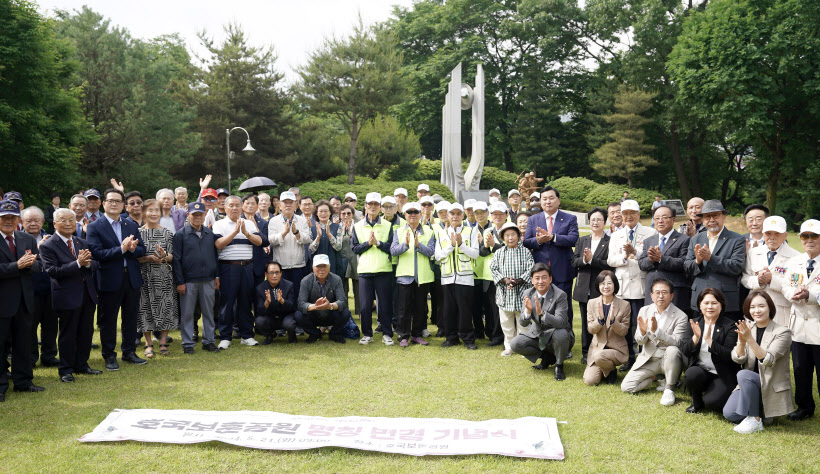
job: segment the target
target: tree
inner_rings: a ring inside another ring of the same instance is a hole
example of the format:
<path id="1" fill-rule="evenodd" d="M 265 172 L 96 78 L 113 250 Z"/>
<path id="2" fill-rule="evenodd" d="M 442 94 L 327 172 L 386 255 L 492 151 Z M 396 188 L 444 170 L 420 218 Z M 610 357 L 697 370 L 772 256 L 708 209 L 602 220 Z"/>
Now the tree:
<path id="1" fill-rule="evenodd" d="M 633 178 L 637 175 L 643 173 L 650 166 L 657 165 L 657 161 L 648 155 L 655 147 L 645 143 L 646 134 L 642 127 L 652 120 L 643 116 L 652 106 L 652 100 L 655 95 L 647 92 L 626 87 L 622 87 L 615 96 L 614 113 L 605 117 L 606 122 L 613 126 L 614 130 L 610 133 L 611 141 L 604 144 L 595 151 L 596 162 L 592 165 L 596 171 L 605 177 L 621 177 L 627 180 L 630 189 L 633 185 Z"/>
<path id="2" fill-rule="evenodd" d="M 313 114 L 330 114 L 336 117 L 348 133 L 350 138 L 348 158 L 348 183 L 353 185 L 357 167 L 357 141 L 363 125 L 378 113 L 386 113 L 389 107 L 401 102 L 404 91 L 403 79 L 400 73 L 401 57 L 396 50 L 394 37 L 386 31 L 375 31 L 366 29 L 360 17 L 351 35 L 345 39 L 327 38 L 319 49 L 309 55 L 309 63 L 297 69 L 301 82 L 296 86 L 302 101 Z"/>
<path id="3" fill-rule="evenodd" d="M 26 203 L 48 202 L 50 193 L 55 191 L 70 192 L 76 185 L 78 177 L 77 168 L 80 158 L 82 144 L 91 137 L 90 128 L 83 118 L 79 100 L 80 90 L 72 86 L 70 79 L 77 64 L 71 60 L 71 48 L 54 37 L 54 24 L 40 16 L 32 4 L 23 0 L 0 1 L 0 149 L 3 157 L 0 161 L 0 186 L 7 191 L 12 189 L 23 193 Z"/>
<path id="4" fill-rule="evenodd" d="M 420 149 L 418 137 L 410 131 L 402 130 L 397 120 L 391 116 L 378 115 L 372 120 L 367 122 L 362 129 L 359 138 L 359 145 L 361 149 L 359 163 L 367 176 L 377 178 L 381 171 L 389 166 L 394 166 L 394 172 L 405 173 L 415 167 L 414 160 L 420 156 Z"/>
<path id="5" fill-rule="evenodd" d="M 680 103 L 686 106 L 699 118 L 710 117 L 712 130 L 729 130 L 737 141 L 756 145 L 755 160 L 764 160 L 767 166 L 766 197 L 768 207 L 776 213 L 778 187 L 785 169 L 805 170 L 816 158 L 818 138 L 817 126 L 820 109 L 820 83 L 817 73 L 820 62 L 820 4 L 813 0 L 715 0 L 705 12 L 691 17 L 671 57 L 669 68 L 673 80 L 680 85 Z"/>

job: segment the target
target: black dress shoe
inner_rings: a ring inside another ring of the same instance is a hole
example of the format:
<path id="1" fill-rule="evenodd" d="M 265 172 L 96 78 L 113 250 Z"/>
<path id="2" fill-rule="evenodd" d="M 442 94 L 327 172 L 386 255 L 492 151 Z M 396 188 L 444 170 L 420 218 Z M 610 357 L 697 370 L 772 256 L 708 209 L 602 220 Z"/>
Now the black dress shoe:
<path id="1" fill-rule="evenodd" d="M 377 326 L 374 331 L 375 332 L 377 332 L 382 333 L 383 331 L 382 325 L 381 324 L 377 324 Z"/>
<path id="2" fill-rule="evenodd" d="M 541 363 L 531 366 L 533 369 L 538 370 L 543 370 L 548 368 L 550 364 L 546 364 L 542 361 Z"/>
<path id="3" fill-rule="evenodd" d="M 700 412 L 700 408 L 699 410 L 694 404 L 691 404 L 685 411 L 686 413 L 691 414 L 695 414 Z"/>
<path id="4" fill-rule="evenodd" d="M 274 337 L 271 335 L 269 335 L 265 337 L 265 338 L 261 343 L 261 345 L 270 345 L 273 341 Z"/>
<path id="5" fill-rule="evenodd" d="M 197 342 L 199 341 L 199 337 L 198 333 L 195 332 L 192 337 L 193 342 Z"/>
<path id="6" fill-rule="evenodd" d="M 60 377 L 60 381 L 64 383 L 70 383 L 75 381 L 75 379 L 73 375 L 71 374 L 67 374 Z"/>
<path id="7" fill-rule="evenodd" d="M 103 373 L 102 371 L 87 367 L 87 368 L 76 371 L 77 373 L 91 375 L 98 375 Z"/>
<path id="8" fill-rule="evenodd" d="M 45 388 L 40 386 L 34 385 L 33 384 L 29 386 L 24 388 L 20 388 L 14 387 L 13 391 L 18 392 L 40 392 L 45 391 Z"/>
<path id="9" fill-rule="evenodd" d="M 212 343 L 207 344 L 203 345 L 203 350 L 205 350 L 209 352 L 219 352 L 219 351 L 218 347 L 214 344 Z"/>
<path id="10" fill-rule="evenodd" d="M 122 360 L 126 362 L 128 362 L 135 365 L 142 365 L 147 363 L 147 360 L 143 359 L 139 357 L 134 353 L 129 353 L 131 354 L 126 354 L 122 356 Z"/>
<path id="11" fill-rule="evenodd" d="M 634 360 L 630 360 L 625 364 L 621 365 L 618 371 L 624 373 L 629 371 L 634 363 Z"/>
<path id="12" fill-rule="evenodd" d="M 336 343 L 343 344 L 347 343 L 346 342 L 346 340 L 344 336 L 338 335 L 340 336 L 329 336 L 332 341 Z"/>
<path id="13" fill-rule="evenodd" d="M 316 335 L 309 335 L 305 342 L 309 344 L 317 342 L 320 338 L 320 336 Z"/>
<path id="14" fill-rule="evenodd" d="M 814 415 L 814 412 L 806 409 L 800 408 L 793 412 L 788 415 L 788 419 L 792 421 L 799 421 L 810 418 Z"/>
<path id="15" fill-rule="evenodd" d="M 183 354 L 186 354 L 190 355 L 194 354 L 194 348 L 192 347 L 183 347 Z"/>
<path id="16" fill-rule="evenodd" d="M 555 368 L 555 380 L 558 381 L 562 381 L 566 379 L 566 377 L 563 370 L 563 365 L 556 365 Z"/>
<path id="17" fill-rule="evenodd" d="M 435 337 L 440 338 L 445 336 L 442 330 L 440 329 L 438 330 L 437 331 Z"/>
<path id="18" fill-rule="evenodd" d="M 293 333 L 289 333 L 288 336 L 288 344 L 297 343 L 297 338 L 295 334 Z"/>
<path id="19" fill-rule="evenodd" d="M 498 346 L 503 344 L 503 339 L 492 339 L 487 345 L 487 347 L 493 347 Z"/>
<path id="20" fill-rule="evenodd" d="M 467 349 L 470 350 L 477 350 L 478 348 L 476 344 L 474 343 L 467 343 L 466 346 Z"/>
<path id="21" fill-rule="evenodd" d="M 617 372 L 613 369 L 603 380 L 605 384 L 613 385 L 617 383 Z"/>
<path id="22" fill-rule="evenodd" d="M 445 340 L 441 345 L 441 347 L 451 347 L 456 346 L 460 344 L 460 342 L 456 341 L 455 342 L 453 341 Z"/>
<path id="23" fill-rule="evenodd" d="M 57 358 L 51 358 L 53 359 L 42 361 L 41 360 L 41 365 L 45 367 L 55 367 L 59 366 L 60 362 Z"/>
<path id="24" fill-rule="evenodd" d="M 115 357 L 110 357 L 112 358 L 105 359 L 105 366 L 106 370 L 111 371 L 117 371 L 119 370 L 119 366 L 117 362 Z"/>
<path id="25" fill-rule="evenodd" d="M 581 360 L 581 364 L 585 366 L 587 365 L 588 360 L 586 356 L 583 356 Z"/>
<path id="26" fill-rule="evenodd" d="M 0 394 L 0 403 L 4 402 L 5 400 L 5 394 L 3 393 L 4 394 Z"/>

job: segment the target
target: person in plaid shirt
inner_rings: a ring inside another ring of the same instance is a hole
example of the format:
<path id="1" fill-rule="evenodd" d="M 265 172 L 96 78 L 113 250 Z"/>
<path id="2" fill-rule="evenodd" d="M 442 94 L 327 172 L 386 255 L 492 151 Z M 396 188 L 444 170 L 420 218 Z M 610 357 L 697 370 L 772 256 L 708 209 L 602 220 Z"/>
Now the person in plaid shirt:
<path id="1" fill-rule="evenodd" d="M 504 342 L 505 350 L 500 354 L 504 356 L 512 356 L 511 341 L 517 334 L 516 325 L 516 318 L 523 308 L 523 292 L 531 287 L 530 271 L 535 263 L 530 250 L 519 244 L 521 232 L 515 223 L 510 222 L 502 226 L 499 233 L 504 242 L 505 246 L 494 252 L 490 267 L 493 280 L 496 285 L 496 302 L 498 306 L 500 323 L 504 336 Z"/>

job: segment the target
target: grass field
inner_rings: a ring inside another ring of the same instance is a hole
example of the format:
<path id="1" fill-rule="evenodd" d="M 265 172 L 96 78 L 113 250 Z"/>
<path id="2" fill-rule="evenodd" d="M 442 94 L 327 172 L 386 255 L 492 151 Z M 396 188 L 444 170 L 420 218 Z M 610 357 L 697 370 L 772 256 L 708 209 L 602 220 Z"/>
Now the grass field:
<path id="1" fill-rule="evenodd" d="M 5 457 L 1 472 L 405 472 L 719 472 L 807 472 L 820 470 L 820 416 L 797 424 L 781 418 L 756 435 L 740 436 L 718 414 L 685 414 L 690 398 L 679 390 L 677 404 L 670 408 L 659 405 L 660 394 L 653 389 L 636 396 L 622 394 L 617 386 L 586 387 L 581 380 L 580 345 L 574 347 L 575 358 L 564 364 L 568 380 L 556 383 L 551 371 L 534 371 L 522 357 L 499 358 L 500 349 L 479 344 L 479 351 L 468 351 L 462 346 L 446 349 L 438 347 L 443 339 L 432 338 L 431 346 L 402 348 L 375 343 L 365 347 L 351 341 L 342 346 L 324 339 L 316 344 L 287 345 L 281 337 L 269 346 L 245 347 L 235 343 L 229 350 L 214 354 L 198 350 L 193 356 L 183 356 L 176 331 L 170 357 L 158 357 L 144 366 L 135 367 L 122 363 L 120 372 L 78 377 L 74 384 L 60 384 L 55 369 L 36 367 L 34 382 L 48 389 L 38 394 L 7 393 L 7 401 L 0 405 L 0 429 Z M 114 409 L 266 410 L 303 415 L 330 416 L 438 417 L 474 420 L 536 416 L 557 418 L 567 460 L 561 461 L 522 459 L 488 455 L 420 458 L 336 448 L 288 452 L 252 450 L 222 444 L 172 445 L 130 442 L 82 444 L 76 439 L 92 430 Z M 93 368 L 104 369 L 99 351 L 94 351 L 90 362 Z"/>

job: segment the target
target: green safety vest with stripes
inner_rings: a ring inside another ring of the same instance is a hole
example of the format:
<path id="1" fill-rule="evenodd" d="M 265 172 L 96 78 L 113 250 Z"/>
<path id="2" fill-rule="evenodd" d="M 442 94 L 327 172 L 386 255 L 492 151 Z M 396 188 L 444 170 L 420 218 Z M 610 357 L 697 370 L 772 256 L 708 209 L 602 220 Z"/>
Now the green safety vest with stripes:
<path id="1" fill-rule="evenodd" d="M 474 276 L 473 264 L 474 260 L 465 254 L 456 246 L 448 257 L 440 262 L 442 277 L 447 277 L 453 275 L 454 271 L 459 275 L 467 275 Z M 450 237 L 447 231 L 448 227 L 438 232 L 437 243 L 442 250 L 446 245 L 450 245 Z M 468 226 L 462 226 L 461 234 L 463 243 L 467 243 L 469 246 L 473 228 Z"/>
<path id="2" fill-rule="evenodd" d="M 477 279 L 493 281 L 490 265 L 493 256 L 492 252 L 486 256 L 480 256 L 474 260 L 474 271 Z M 479 238 L 484 239 L 489 231 L 490 233 L 493 228 L 493 223 L 488 222 L 487 226 L 488 226 Z"/>
<path id="3" fill-rule="evenodd" d="M 419 253 L 415 247 L 413 237 L 411 233 L 410 247 L 405 252 L 397 256 L 398 260 L 398 265 L 396 271 L 396 277 L 406 276 L 415 277 L 415 268 L 414 259 L 417 253 L 418 267 L 418 272 L 417 281 L 419 285 L 434 282 L 434 274 L 430 264 L 430 259 L 424 255 Z M 418 238 L 421 245 L 427 245 L 434 234 L 433 230 L 429 227 L 420 225 L 419 226 L 423 233 Z M 397 231 L 398 241 L 400 244 L 405 242 L 406 236 L 412 232 L 410 228 L 405 225 Z"/>
<path id="4" fill-rule="evenodd" d="M 392 267 L 390 255 L 375 247 L 371 247 L 366 251 L 358 256 L 358 262 L 357 273 L 364 274 L 388 272 L 392 273 Z M 366 218 L 361 220 L 353 226 L 359 243 L 365 243 L 369 240 L 371 231 L 375 232 L 376 239 L 381 242 L 387 242 L 390 235 L 391 228 L 391 224 L 387 221 L 379 217 L 378 223 L 373 226 L 368 225 Z"/>

